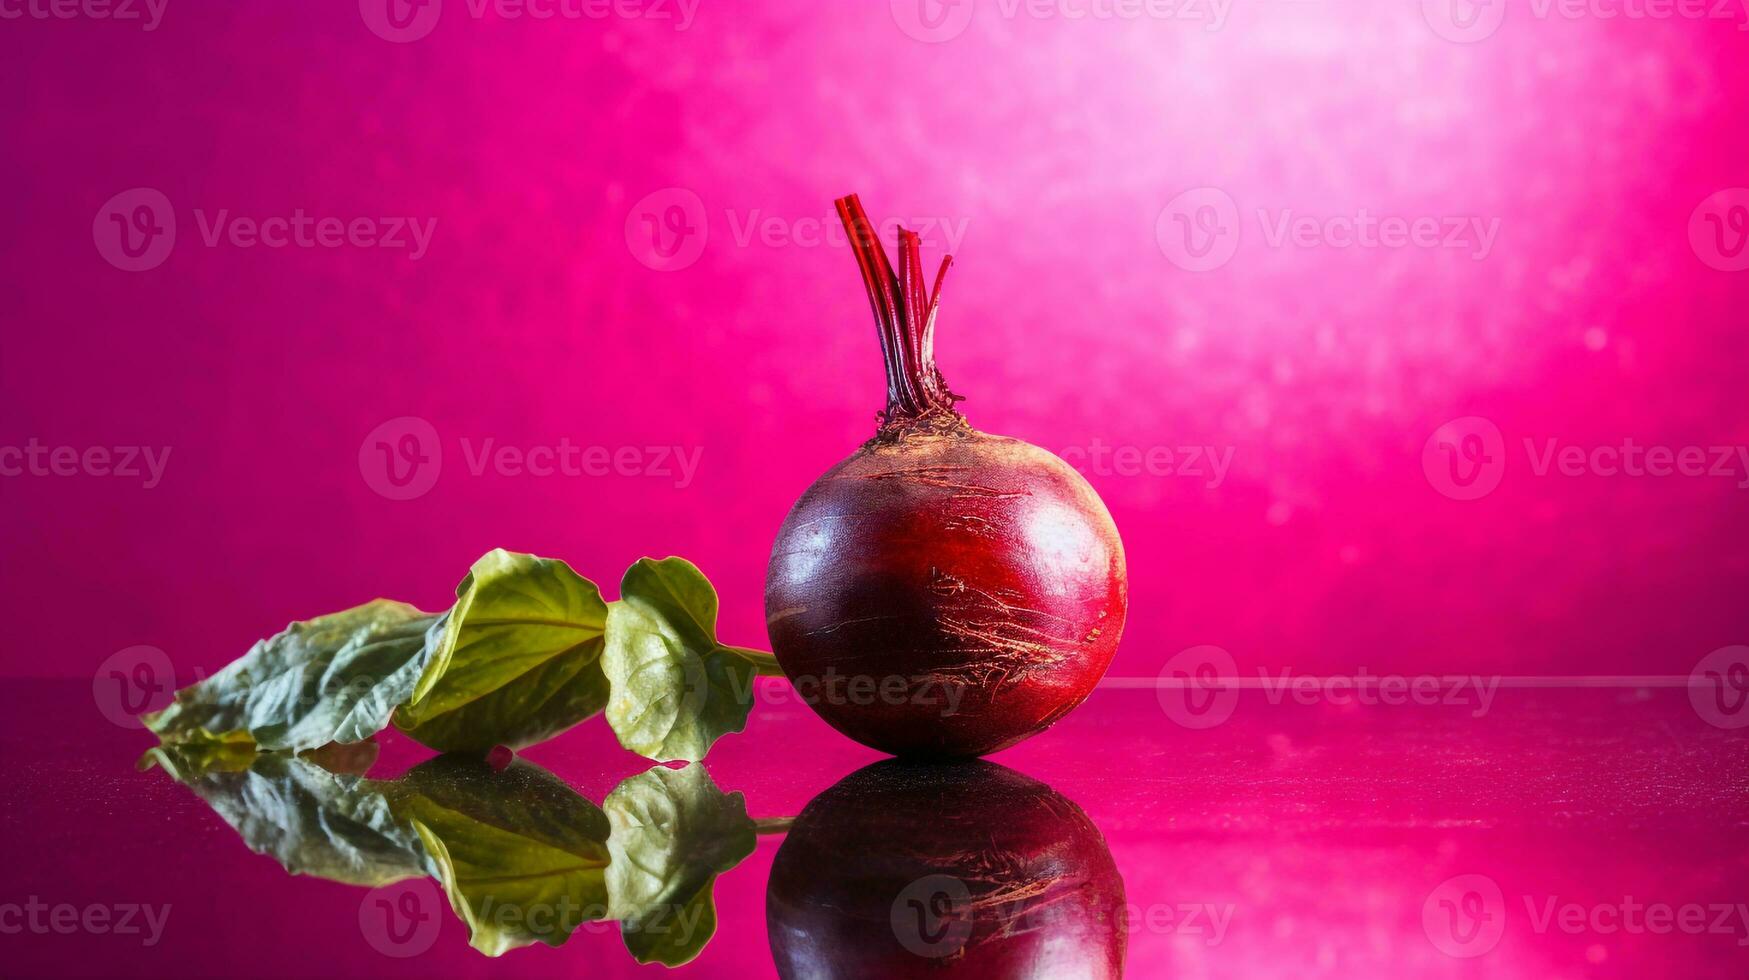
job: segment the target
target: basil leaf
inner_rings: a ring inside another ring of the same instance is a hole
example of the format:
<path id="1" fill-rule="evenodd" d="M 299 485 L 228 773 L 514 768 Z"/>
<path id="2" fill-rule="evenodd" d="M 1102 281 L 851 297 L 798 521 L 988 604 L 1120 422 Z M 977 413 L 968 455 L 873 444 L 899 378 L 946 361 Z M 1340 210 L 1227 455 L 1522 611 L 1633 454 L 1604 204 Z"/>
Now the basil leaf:
<path id="1" fill-rule="evenodd" d="M 770 655 L 718 643 L 715 636 L 718 602 L 715 590 L 695 566 L 679 557 L 639 560 L 627 571 L 621 582 L 621 600 L 611 606 L 602 664 L 613 690 L 605 714 L 623 747 L 658 761 L 701 761 L 717 738 L 744 729 L 751 709 L 753 677 L 777 669 Z"/>
<path id="2" fill-rule="evenodd" d="M 583 922 L 607 916 L 608 822 L 602 811 L 552 775 L 520 759 L 501 773 L 476 760 L 441 757 L 413 771 L 403 783 L 407 791 L 396 811 L 411 822 L 429 858 L 430 873 L 442 883 L 454 912 L 469 926 L 472 947 L 492 957 L 537 942 L 559 947 Z"/>
<path id="3" fill-rule="evenodd" d="M 380 599 L 342 612 L 292 624 L 275 636 L 258 642 L 246 655 L 206 679 L 177 692 L 171 706 L 143 717 L 144 724 L 164 741 L 235 740 L 244 733 L 263 750 L 304 750 L 332 742 L 356 742 L 385 728 L 393 710 L 410 696 L 427 665 L 427 634 L 441 618 L 405 604 Z"/>
<path id="4" fill-rule="evenodd" d="M 607 797 L 603 806 L 612 829 L 607 844 L 612 857 L 607 873 L 610 918 L 621 920 L 623 941 L 639 963 L 661 962 L 673 968 L 694 959 L 714 934 L 716 923 L 712 890 L 716 876 L 729 870 L 752 853 L 756 842 L 754 823 L 748 816 L 741 793 L 722 794 L 700 764 L 678 769 L 657 767 L 621 782 Z"/>
<path id="5" fill-rule="evenodd" d="M 501 744 L 519 748 L 542 741 L 601 711 L 608 701 L 608 686 L 600 661 L 608 610 L 596 586 L 562 562 L 498 549 L 479 559 L 457 589 L 457 600 L 437 634 L 428 665 L 408 703 L 395 713 L 395 725 L 415 739 L 439 751 L 484 751 Z"/>
<path id="6" fill-rule="evenodd" d="M 716 642 L 717 597 L 698 569 L 682 559 L 641 560 L 625 573 L 621 601 L 608 607 L 596 586 L 562 562 L 495 549 L 476 562 L 457 590 L 457 603 L 440 616 L 386 600 L 290 626 L 213 676 L 178 692 L 171 706 L 144 719 L 148 727 L 168 742 L 252 740 L 259 749 L 301 751 L 332 743 L 358 742 L 393 722 L 412 738 L 440 751 L 482 752 L 500 744 L 520 748 L 542 741 L 603 710 L 623 746 L 659 761 L 701 760 L 717 738 L 746 727 L 755 676 L 782 674 L 771 654 Z"/>

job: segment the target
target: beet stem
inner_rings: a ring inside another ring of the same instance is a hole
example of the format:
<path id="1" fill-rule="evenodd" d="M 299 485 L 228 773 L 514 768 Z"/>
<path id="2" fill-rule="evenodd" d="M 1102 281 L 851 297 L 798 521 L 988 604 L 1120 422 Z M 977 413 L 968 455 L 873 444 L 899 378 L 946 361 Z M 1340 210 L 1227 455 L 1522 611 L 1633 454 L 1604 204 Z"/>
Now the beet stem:
<path id="1" fill-rule="evenodd" d="M 862 275 L 877 324 L 887 376 L 887 405 L 884 417 L 888 423 L 943 412 L 958 417 L 952 405 L 957 398 L 948 391 L 934 360 L 933 334 L 941 287 L 952 257 L 944 259 L 931 293 L 925 292 L 919 235 L 901 228 L 898 233 L 899 261 L 896 274 L 856 194 L 835 201 Z"/>
<path id="2" fill-rule="evenodd" d="M 758 818 L 753 821 L 755 835 L 763 836 L 789 833 L 795 821 L 795 817 L 782 817 L 780 818 Z"/>

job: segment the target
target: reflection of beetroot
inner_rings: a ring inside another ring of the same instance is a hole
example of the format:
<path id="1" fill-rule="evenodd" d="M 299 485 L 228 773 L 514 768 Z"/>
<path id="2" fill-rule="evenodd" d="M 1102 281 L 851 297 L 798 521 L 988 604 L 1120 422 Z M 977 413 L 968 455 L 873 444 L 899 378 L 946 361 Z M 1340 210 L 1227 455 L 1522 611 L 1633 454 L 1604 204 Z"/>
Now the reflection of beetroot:
<path id="1" fill-rule="evenodd" d="M 797 818 L 775 859 L 767 894 L 768 933 L 778 972 L 784 978 L 1112 978 L 1121 976 L 1127 943 L 1123 882 L 1098 829 L 1074 803 L 1037 781 L 991 762 L 923 766 L 888 760 L 853 773 L 812 801 Z"/>

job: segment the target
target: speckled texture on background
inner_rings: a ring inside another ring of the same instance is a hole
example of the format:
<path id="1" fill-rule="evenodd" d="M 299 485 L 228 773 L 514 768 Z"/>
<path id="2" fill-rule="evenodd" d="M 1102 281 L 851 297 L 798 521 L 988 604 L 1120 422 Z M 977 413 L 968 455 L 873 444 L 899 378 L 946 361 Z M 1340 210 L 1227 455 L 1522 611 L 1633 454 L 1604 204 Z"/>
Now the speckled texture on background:
<path id="1" fill-rule="evenodd" d="M 396 45 L 371 33 L 355 5 L 171 0 L 156 31 L 110 22 L 25 19 L 0 24 L 7 215 L 0 250 L 0 445 L 172 446 L 164 479 L 0 478 L 0 588 L 8 625 L 0 672 L 79 677 L 132 643 L 164 648 L 182 671 L 216 667 L 286 621 L 386 595 L 439 607 L 472 560 L 493 545 L 563 557 L 608 585 L 639 555 L 687 555 L 721 587 L 725 638 L 758 645 L 764 560 L 783 513 L 808 482 L 870 434 L 882 384 L 866 302 L 847 250 L 737 240 L 768 216 L 799 233 L 856 190 L 877 217 L 936 218 L 963 232 L 939 328 L 942 365 L 976 425 L 1053 448 L 1210 446 L 1233 452 L 1225 479 L 1090 473 L 1126 537 L 1133 581 L 1129 632 L 1113 671 L 1150 677 L 1179 649 L 1217 643 L 1249 669 L 1685 673 L 1710 650 L 1749 638 L 1748 469 L 1721 478 L 1536 477 L 1522 444 L 1749 445 L 1744 319 L 1749 275 L 1710 268 L 1689 244 L 1690 215 L 1712 193 L 1749 184 L 1749 35 L 1738 21 L 1539 17 L 1515 3 L 1494 35 L 1471 45 L 1442 39 L 1416 3 L 1240 1 L 1222 23 L 1010 17 L 981 0 L 961 35 L 937 44 L 907 37 L 886 2 L 700 3 L 695 21 L 479 19 L 453 0 L 428 38 Z M 287 215 L 299 207 L 314 215 L 435 217 L 430 252 L 205 246 L 194 214 Z M 680 446 L 703 451 L 694 480 L 470 475 L 461 439 L 503 445 Z M 1490 251 L 1272 246 L 1258 213 L 1499 219 Z M 167 262 L 145 273 L 114 269 L 93 245 L 93 214 L 133 187 L 158 188 L 176 207 L 180 236 Z M 1467 415 L 1493 420 L 1510 454 L 1500 488 L 1475 502 L 1449 499 L 1423 475 L 1423 447 L 1440 424 Z M 446 453 L 436 487 L 413 501 L 386 500 L 360 475 L 359 446 L 376 425 L 406 415 L 430 421 Z M 1191 273 L 1166 258 L 1155 222 L 1179 193 L 1208 185 L 1231 196 L 1242 222 L 1236 255 L 1217 270 Z M 669 186 L 694 191 L 710 233 L 696 263 L 667 273 L 641 263 L 625 233 L 635 204 Z"/>

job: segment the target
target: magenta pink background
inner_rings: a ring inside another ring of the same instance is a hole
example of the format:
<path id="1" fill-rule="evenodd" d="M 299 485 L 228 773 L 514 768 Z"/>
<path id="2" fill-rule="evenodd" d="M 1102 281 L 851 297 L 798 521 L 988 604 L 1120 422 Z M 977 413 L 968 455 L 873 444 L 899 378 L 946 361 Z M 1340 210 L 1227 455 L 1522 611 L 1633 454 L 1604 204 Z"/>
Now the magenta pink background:
<path id="1" fill-rule="evenodd" d="M 494 545 L 562 557 L 609 587 L 637 556 L 684 554 L 720 586 L 724 638 L 759 645 L 765 556 L 784 511 L 814 477 L 870 435 L 881 389 L 874 330 L 846 249 L 736 243 L 750 215 L 825 219 L 834 196 L 857 190 L 877 218 L 935 216 L 966 224 L 942 312 L 940 359 L 975 425 L 1047 446 L 1231 447 L 1226 480 L 1090 473 L 1124 533 L 1133 581 L 1129 628 L 1113 672 L 1150 677 L 1179 649 L 1217 643 L 1248 669 L 1685 673 L 1708 651 L 1749 637 L 1746 478 L 1536 477 L 1521 443 L 1749 444 L 1744 321 L 1749 275 L 1710 268 L 1689 244 L 1690 215 L 1710 194 L 1749 183 L 1749 37 L 1732 22 L 1538 18 L 1516 3 L 1495 35 L 1472 45 L 1443 40 L 1413 2 L 1239 3 L 1219 31 L 1198 23 L 1008 18 L 982 0 L 963 34 L 935 45 L 905 35 L 885 2 L 703 2 L 689 30 L 650 20 L 475 20 L 454 0 L 428 38 L 394 45 L 368 31 L 356 5 L 170 0 L 161 26 L 29 19 L 0 24 L 8 217 L 0 243 L 0 445 L 172 446 L 162 485 L 93 477 L 0 477 L 0 586 L 7 622 L 0 673 L 80 677 L 131 644 L 161 646 L 183 672 L 216 667 L 288 621 L 386 595 L 440 608 L 473 558 Z M 1270 247 L 1255 209 L 1315 215 L 1477 216 L 1500 221 L 1493 252 Z M 193 212 L 283 217 L 298 208 L 317 216 L 411 215 L 438 221 L 430 252 L 204 246 Z M 473 477 L 460 438 L 504 444 L 676 445 L 703 451 L 697 479 Z M 173 201 L 180 235 L 167 262 L 145 273 L 118 271 L 96 249 L 92 220 L 115 193 L 155 187 Z M 1422 474 L 1423 445 L 1440 424 L 1481 415 L 1501 429 L 1509 459 L 1499 489 L 1475 502 L 1445 497 Z M 1179 269 L 1156 242 L 1156 218 L 1179 193 L 1210 185 L 1232 196 L 1242 218 L 1237 254 L 1209 273 Z M 435 488 L 410 502 L 380 497 L 361 474 L 359 446 L 376 425 L 406 415 L 430 421 L 446 456 Z M 695 264 L 664 273 L 638 261 L 625 230 L 640 199 L 671 186 L 697 194 L 710 235 Z"/>

